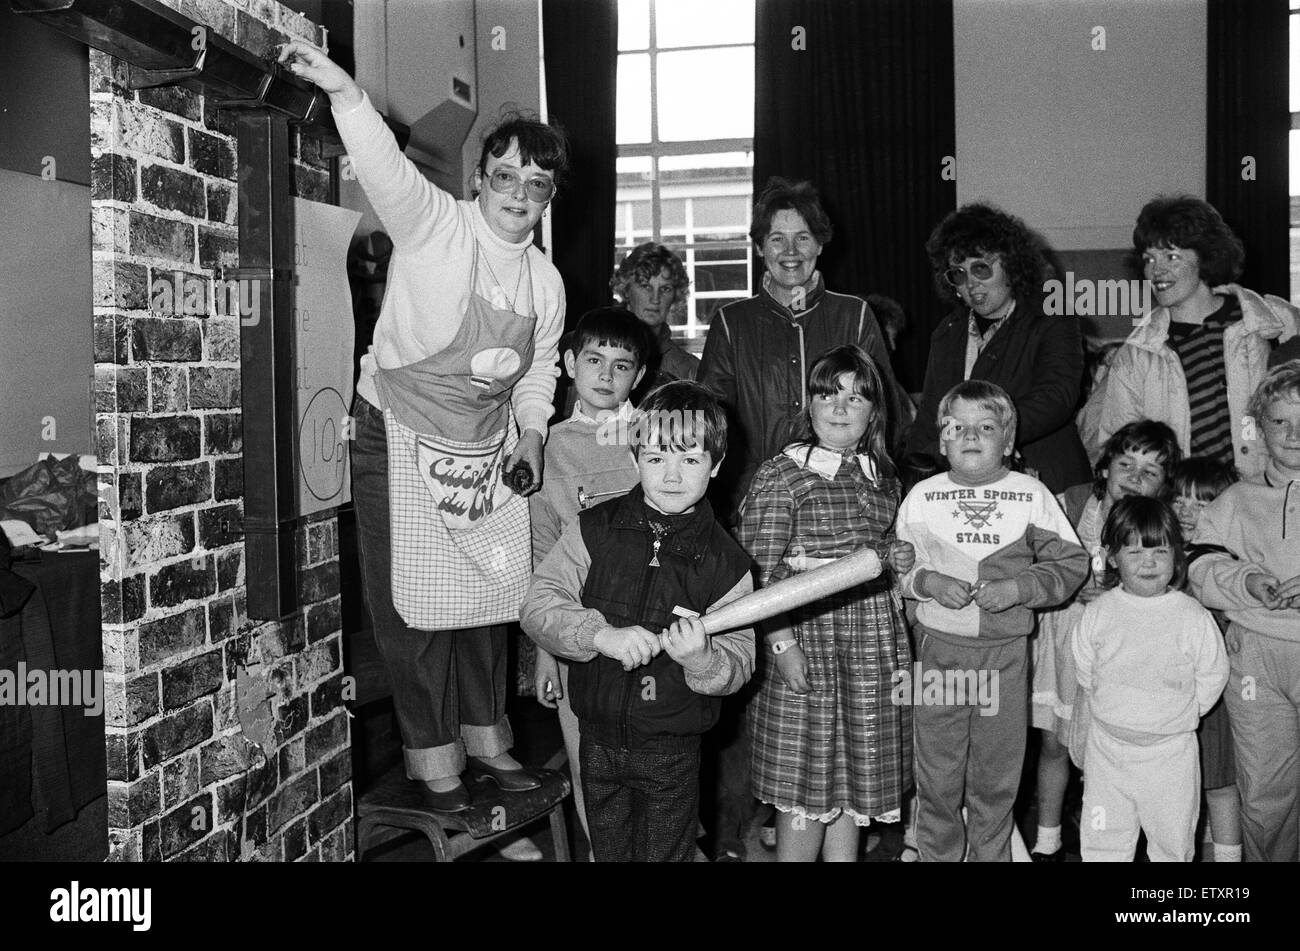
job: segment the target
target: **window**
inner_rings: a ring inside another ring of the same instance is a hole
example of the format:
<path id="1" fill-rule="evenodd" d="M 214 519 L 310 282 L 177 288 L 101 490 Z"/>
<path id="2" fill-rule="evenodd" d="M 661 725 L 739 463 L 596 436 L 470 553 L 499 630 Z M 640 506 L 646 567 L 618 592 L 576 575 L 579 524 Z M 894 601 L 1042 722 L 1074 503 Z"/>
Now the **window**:
<path id="1" fill-rule="evenodd" d="M 617 90 L 617 135 L 616 262 L 637 245 L 652 240 L 668 246 L 683 259 L 692 282 L 685 320 L 672 328 L 697 353 L 711 316 L 725 302 L 752 296 L 753 257 L 747 235 L 752 202 L 755 0 L 619 0 L 619 50 Z"/>

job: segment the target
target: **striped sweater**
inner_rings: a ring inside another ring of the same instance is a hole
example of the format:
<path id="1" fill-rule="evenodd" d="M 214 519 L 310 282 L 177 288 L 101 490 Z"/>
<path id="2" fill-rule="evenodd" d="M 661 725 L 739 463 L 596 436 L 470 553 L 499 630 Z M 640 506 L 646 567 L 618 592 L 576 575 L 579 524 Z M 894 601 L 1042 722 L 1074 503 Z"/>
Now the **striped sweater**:
<path id="1" fill-rule="evenodd" d="M 961 486 L 946 472 L 920 482 L 905 498 L 897 517 L 897 536 L 916 547 L 916 565 L 902 580 L 903 595 L 918 600 L 917 621 L 933 630 L 958 636 L 1001 639 L 1031 635 L 1034 624 L 1033 610 L 1060 605 L 1076 592 L 1087 576 L 1089 558 L 1051 491 L 1039 481 L 1022 473 L 1008 472 L 994 482 L 976 487 Z M 933 570 L 967 582 L 1016 579 L 1021 603 L 999 613 L 986 612 L 972 602 L 960 610 L 948 609 L 918 591 L 918 581 Z"/>

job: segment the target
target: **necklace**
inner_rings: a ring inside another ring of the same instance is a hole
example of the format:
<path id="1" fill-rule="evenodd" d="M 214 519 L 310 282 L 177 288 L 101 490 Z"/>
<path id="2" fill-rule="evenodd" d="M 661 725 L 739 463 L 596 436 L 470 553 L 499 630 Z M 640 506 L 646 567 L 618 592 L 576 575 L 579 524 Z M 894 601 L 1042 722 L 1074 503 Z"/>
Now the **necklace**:
<path id="1" fill-rule="evenodd" d="M 526 267 L 530 275 L 530 294 L 531 292 L 531 265 L 525 252 L 523 261 L 520 266 L 513 295 L 510 301 L 510 308 L 515 314 L 519 313 L 517 303 L 520 295 L 523 275 Z M 497 276 L 484 252 L 482 259 L 497 287 L 504 293 L 504 285 Z M 477 246 L 481 249 L 481 244 Z"/>

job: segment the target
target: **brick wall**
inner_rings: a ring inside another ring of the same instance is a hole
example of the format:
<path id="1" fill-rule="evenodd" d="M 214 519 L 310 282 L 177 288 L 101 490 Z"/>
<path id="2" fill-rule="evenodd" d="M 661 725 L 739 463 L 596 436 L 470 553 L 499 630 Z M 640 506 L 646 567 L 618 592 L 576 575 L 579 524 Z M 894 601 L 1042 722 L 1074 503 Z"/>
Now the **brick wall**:
<path id="1" fill-rule="evenodd" d="M 333 512 L 311 518 L 297 533 L 303 611 L 275 623 L 253 623 L 246 618 L 242 509 L 239 318 L 185 313 L 181 301 L 163 309 L 153 281 L 213 277 L 215 267 L 238 264 L 235 120 L 198 94 L 174 87 L 131 92 L 124 87 L 125 64 L 91 50 L 92 223 L 96 433 L 99 459 L 102 598 L 110 860 L 352 860 L 353 846 L 349 720 L 344 708 L 337 527 Z M 215 32 L 267 59 L 289 34 L 320 42 L 316 26 L 271 0 L 163 0 Z M 314 140 L 293 141 L 296 195 L 325 201 L 330 179 Z"/>

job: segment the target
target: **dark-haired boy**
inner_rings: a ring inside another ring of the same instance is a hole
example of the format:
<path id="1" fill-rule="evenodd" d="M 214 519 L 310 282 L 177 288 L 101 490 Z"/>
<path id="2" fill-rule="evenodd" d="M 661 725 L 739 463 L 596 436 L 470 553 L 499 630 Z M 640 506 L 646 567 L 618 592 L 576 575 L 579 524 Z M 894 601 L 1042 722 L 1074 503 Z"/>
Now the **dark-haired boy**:
<path id="1" fill-rule="evenodd" d="M 755 657 L 754 636 L 750 627 L 709 637 L 697 617 L 752 591 L 749 558 L 717 522 L 704 495 L 726 452 L 726 419 L 716 400 L 700 385 L 680 380 L 653 391 L 626 428 L 641 483 L 629 492 L 580 513 L 536 571 L 521 611 L 521 627 L 544 650 L 570 661 L 569 698 L 581 728 L 580 763 L 592 849 L 597 861 L 693 861 L 699 797 L 700 737 L 717 722 L 721 696 L 736 692 L 751 676 Z"/>
<path id="2" fill-rule="evenodd" d="M 626 494 L 638 481 L 637 465 L 620 433 L 625 433 L 632 411 L 630 393 L 644 377 L 652 343 L 644 326 L 635 315 L 620 307 L 601 307 L 585 313 L 561 345 L 564 365 L 578 397 L 569 418 L 551 427 L 545 450 L 545 479 L 540 490 L 529 498 L 533 565 L 539 566 L 558 540 L 563 530 L 576 520 L 579 512 L 600 502 Z M 557 709 L 574 782 L 576 812 L 585 832 L 587 828 L 580 773 L 578 724 L 568 700 L 568 665 L 538 647 L 533 679 L 538 703 Z"/>

